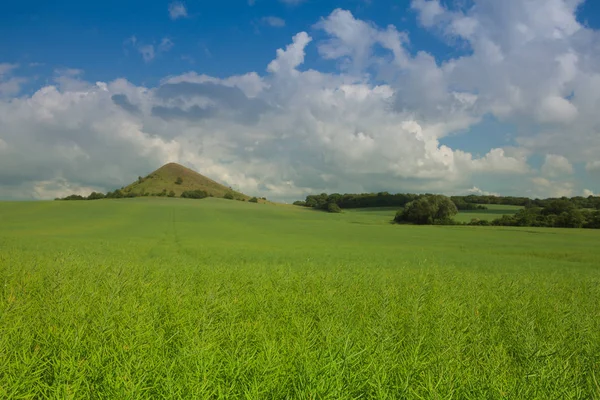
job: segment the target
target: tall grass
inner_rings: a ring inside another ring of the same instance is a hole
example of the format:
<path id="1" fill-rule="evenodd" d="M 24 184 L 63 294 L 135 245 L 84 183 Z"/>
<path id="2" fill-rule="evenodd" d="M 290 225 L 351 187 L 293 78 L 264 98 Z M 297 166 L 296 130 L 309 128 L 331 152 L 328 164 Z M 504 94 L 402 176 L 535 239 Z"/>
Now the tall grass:
<path id="1" fill-rule="evenodd" d="M 325 214 L 307 210 L 215 200 L 141 199 L 74 203 L 2 203 L 0 211 L 0 398 L 391 398 L 476 398 L 600 398 L 600 253 L 596 231 L 525 229 L 391 226 L 376 213 Z"/>

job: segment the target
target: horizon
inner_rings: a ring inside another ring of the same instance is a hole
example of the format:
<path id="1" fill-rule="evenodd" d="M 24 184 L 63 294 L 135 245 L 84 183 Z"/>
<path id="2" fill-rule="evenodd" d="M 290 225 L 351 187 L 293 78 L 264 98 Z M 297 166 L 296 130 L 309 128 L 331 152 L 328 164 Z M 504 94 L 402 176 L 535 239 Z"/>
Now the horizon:
<path id="1" fill-rule="evenodd" d="M 600 102 L 600 3 L 576 0 L 439 1 L 435 0 L 389 1 L 242 0 L 216 4 L 187 1 L 81 3 L 63 0 L 56 2 L 28 1 L 5 5 L 0 22 L 0 51 L 0 200 L 36 200 L 114 190 L 172 161 L 251 196 L 289 203 L 317 193 L 441 193 L 447 195 L 485 194 L 534 198 L 597 196 L 600 190 L 600 114 L 596 113 Z"/>

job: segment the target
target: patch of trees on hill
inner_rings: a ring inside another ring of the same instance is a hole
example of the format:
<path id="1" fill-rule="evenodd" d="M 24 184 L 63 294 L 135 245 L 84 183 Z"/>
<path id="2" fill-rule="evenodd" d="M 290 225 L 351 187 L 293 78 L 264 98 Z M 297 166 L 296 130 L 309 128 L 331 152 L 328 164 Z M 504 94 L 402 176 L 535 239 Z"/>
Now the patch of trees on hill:
<path id="1" fill-rule="evenodd" d="M 448 197 L 441 195 L 426 195 L 408 203 L 403 209 L 398 211 L 394 220 L 395 222 L 402 223 L 408 222 L 421 225 L 432 224 L 450 224 L 452 217 L 458 213 L 458 209 L 454 202 Z"/>
<path id="2" fill-rule="evenodd" d="M 505 215 L 490 222 L 476 221 L 471 221 L 471 225 L 515 226 L 573 228 L 579 228 L 600 229 L 600 210 L 594 210 L 581 208 L 577 208 L 576 203 L 567 200 L 560 199 L 547 202 L 545 207 L 530 206 L 523 209 L 513 215 Z"/>
<path id="3" fill-rule="evenodd" d="M 110 191 L 105 194 L 97 192 L 92 192 L 88 197 L 74 194 L 61 198 L 57 198 L 54 200 L 88 200 L 111 199 L 131 198 L 155 196 L 158 197 L 175 197 L 176 195 L 174 191 L 167 192 L 167 189 L 163 189 L 161 192 L 153 193 L 146 192 L 141 194 L 118 189 L 111 192 Z M 184 191 L 179 197 L 185 198 L 200 199 L 213 196 L 202 190 L 191 190 L 189 191 Z"/>

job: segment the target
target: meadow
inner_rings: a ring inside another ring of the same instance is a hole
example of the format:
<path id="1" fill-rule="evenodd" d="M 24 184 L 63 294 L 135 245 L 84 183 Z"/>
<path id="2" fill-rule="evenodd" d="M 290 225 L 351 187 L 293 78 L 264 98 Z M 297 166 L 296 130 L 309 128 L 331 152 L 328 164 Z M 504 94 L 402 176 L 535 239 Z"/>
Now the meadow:
<path id="1" fill-rule="evenodd" d="M 452 226 L 415 226 L 390 224 L 395 210 L 358 211 L 330 214 L 305 208 L 213 199 L 141 198 L 116 200 L 0 203 L 0 399 L 33 399 L 243 398 L 252 399 L 587 399 L 600 398 L 600 233 L 594 230 Z"/>

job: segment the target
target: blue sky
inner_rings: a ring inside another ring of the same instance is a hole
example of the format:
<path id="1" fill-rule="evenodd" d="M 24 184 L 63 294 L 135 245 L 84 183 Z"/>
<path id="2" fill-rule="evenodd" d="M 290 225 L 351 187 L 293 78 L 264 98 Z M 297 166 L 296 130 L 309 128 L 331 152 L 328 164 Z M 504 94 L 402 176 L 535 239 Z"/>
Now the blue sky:
<path id="1" fill-rule="evenodd" d="M 593 90 L 600 80 L 599 44 L 600 2 L 573 0 L 510 0 L 500 3 L 490 0 L 369 0 L 350 0 L 119 1 L 25 1 L 5 3 L 0 18 L 0 151 L 0 198 L 46 198 L 69 191 L 110 190 L 169 161 L 178 161 L 247 192 L 289 201 L 315 191 L 437 191 L 445 193 L 492 193 L 540 196 L 595 194 L 600 191 L 598 155 L 600 123 L 593 107 L 600 102 Z"/>

